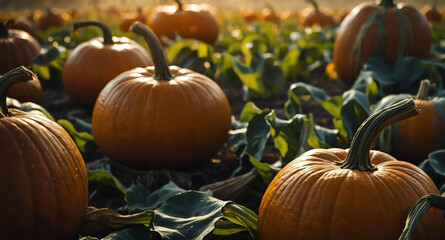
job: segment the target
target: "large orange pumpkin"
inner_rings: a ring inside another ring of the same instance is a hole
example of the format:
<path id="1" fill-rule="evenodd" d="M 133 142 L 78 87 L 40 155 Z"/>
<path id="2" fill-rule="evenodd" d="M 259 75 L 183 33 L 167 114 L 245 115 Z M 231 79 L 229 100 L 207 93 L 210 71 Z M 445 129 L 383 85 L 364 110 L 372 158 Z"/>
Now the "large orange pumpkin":
<path id="1" fill-rule="evenodd" d="M 30 35 L 26 32 L 21 30 L 15 29 L 9 29 L 9 26 L 14 22 L 11 20 L 5 23 L 0 22 L 0 52 L 3 57 L 0 63 L 0 75 L 4 74 L 9 71 L 17 67 L 24 65 L 26 66 L 30 64 L 33 58 L 39 54 L 41 47 L 39 43 Z"/>
<path id="2" fill-rule="evenodd" d="M 375 107 L 375 112 L 397 102 L 409 98 L 413 98 L 420 111 L 417 116 L 401 121 L 390 126 L 379 136 L 379 149 L 392 155 L 401 160 L 407 161 L 417 165 L 422 161 L 427 158 L 430 153 L 437 150 L 445 148 L 445 98 L 438 96 L 429 97 L 429 93 L 431 85 L 429 80 L 422 80 L 417 96 L 413 96 L 408 94 L 388 95 L 378 102 Z"/>
<path id="3" fill-rule="evenodd" d="M 6 96 L 9 86 L 17 82 L 34 78 L 33 73 L 22 66 L 9 72 L 0 79 L 0 150 L 1 154 L 0 165 L 0 213 L 2 217 L 0 221 L 0 239 L 28 240 L 33 239 L 67 240 L 74 238 L 86 212 L 88 200 L 88 182 L 85 164 L 80 153 L 72 139 L 60 125 L 39 115 L 24 112 L 6 107 Z"/>
<path id="4" fill-rule="evenodd" d="M 416 114 L 418 110 L 413 100 L 406 100 L 376 113 L 367 119 L 357 131 L 352 141 L 350 149 L 314 149 L 303 154 L 285 166 L 277 175 L 268 187 L 264 195 L 259 209 L 258 224 L 258 236 L 260 240 L 292 240 L 296 239 L 329 240 L 350 240 L 355 239 L 368 240 L 393 240 L 398 238 L 403 230 L 405 221 L 410 208 L 420 197 L 431 193 L 438 194 L 439 191 L 427 174 L 413 164 L 403 161 L 397 161 L 394 157 L 379 151 L 370 150 L 375 139 L 384 127 L 392 123 Z M 414 233 L 414 239 L 445 239 L 445 221 L 441 212 L 436 209 L 431 209 L 424 217 Z"/>
<path id="5" fill-rule="evenodd" d="M 174 39 L 176 34 L 183 38 L 191 38 L 203 41 L 212 44 L 217 40 L 219 33 L 219 25 L 209 6 L 204 4 L 199 5 L 197 4 L 187 4 L 183 5 L 179 0 L 175 0 L 177 7 L 173 6 L 162 6 L 155 11 L 149 23 L 150 27 L 161 40 L 162 43 L 165 43 L 162 38 L 166 37 L 170 39 Z"/>
<path id="6" fill-rule="evenodd" d="M 93 106 L 100 92 L 108 82 L 121 73 L 134 68 L 153 64 L 150 56 L 142 46 L 132 40 L 125 37 L 113 37 L 109 28 L 106 24 L 94 21 L 87 21 L 85 22 L 79 22 L 74 24 L 74 30 L 87 26 L 95 26 L 100 27 L 103 33 L 103 38 L 95 38 L 80 44 L 71 52 L 64 66 L 62 77 L 63 85 L 66 92 L 73 100 L 84 105 Z"/>
<path id="7" fill-rule="evenodd" d="M 305 27 L 312 27 L 313 25 L 317 25 L 321 27 L 330 26 L 334 26 L 336 23 L 332 15 L 320 11 L 319 7 L 315 0 L 306 0 L 313 6 L 313 10 L 309 11 L 304 11 L 302 15 L 301 25 Z"/>
<path id="8" fill-rule="evenodd" d="M 181 166 L 207 160 L 221 148 L 226 139 L 231 126 L 231 113 L 227 98 L 221 88 L 212 80 L 203 75 L 190 70 L 173 66 L 169 67 L 158 39 L 144 24 L 136 23 L 130 28 L 134 32 L 144 36 L 152 54 L 154 65 L 143 68 L 136 68 L 123 73 L 107 84 L 100 94 L 94 107 L 92 118 L 92 133 L 99 148 L 113 159 L 130 165 L 155 167 L 162 166 Z"/>
<path id="9" fill-rule="evenodd" d="M 411 56 L 417 58 L 425 59 L 429 57 L 431 44 L 431 36 L 430 27 L 424 15 L 412 6 L 404 4 L 399 4 L 395 5 L 392 0 L 382 0 L 378 5 L 371 3 L 364 3 L 360 4 L 353 9 L 342 22 L 338 30 L 334 44 L 333 55 L 333 61 L 336 67 L 339 78 L 347 84 L 352 85 L 356 79 L 365 62 L 372 57 L 382 56 L 393 64 L 402 56 Z"/>

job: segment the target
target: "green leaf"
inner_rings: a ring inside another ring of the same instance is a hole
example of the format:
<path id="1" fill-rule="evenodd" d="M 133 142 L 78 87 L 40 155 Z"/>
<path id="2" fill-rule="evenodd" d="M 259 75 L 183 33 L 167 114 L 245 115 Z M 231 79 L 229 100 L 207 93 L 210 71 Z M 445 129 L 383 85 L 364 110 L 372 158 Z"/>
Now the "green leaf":
<path id="1" fill-rule="evenodd" d="M 270 134 L 270 126 L 266 119 L 271 112 L 268 110 L 263 110 L 262 114 L 255 115 L 249 122 L 246 133 L 247 146 L 246 147 L 246 153 L 250 155 L 256 159 L 261 160 L 263 155 L 263 152 Z"/>
<path id="2" fill-rule="evenodd" d="M 14 108 L 28 113 L 35 114 L 48 119 L 54 121 L 54 118 L 52 116 L 46 109 L 39 105 L 31 102 L 26 102 L 22 103 L 15 99 L 11 98 L 7 98 L 6 100 L 6 104 L 8 108 Z"/>
<path id="3" fill-rule="evenodd" d="M 368 98 L 364 93 L 354 90 L 350 90 L 342 94 L 343 100 L 341 111 L 341 115 L 344 127 L 347 132 L 348 139 L 351 141 L 356 131 L 360 126 L 364 120 L 368 118 L 370 114 L 370 106 Z"/>
<path id="4" fill-rule="evenodd" d="M 300 62 L 300 55 L 301 51 L 300 50 L 295 48 L 291 48 L 284 58 L 281 62 L 281 69 L 283 70 L 284 78 L 287 80 L 292 80 L 296 78 L 298 73 Z"/>
<path id="5" fill-rule="evenodd" d="M 51 48 L 47 49 L 38 55 L 32 60 L 31 64 L 36 64 L 41 66 L 45 66 L 59 57 L 64 50 L 62 48 L 50 47 Z"/>
<path id="6" fill-rule="evenodd" d="M 233 69 L 239 78 L 243 83 L 255 96 L 268 97 L 271 95 L 267 88 L 262 80 L 262 72 L 256 72 L 247 65 L 241 62 L 237 59 L 233 57 L 232 56 Z"/>
<path id="7" fill-rule="evenodd" d="M 445 149 L 441 149 L 443 150 L 438 150 L 431 153 L 428 155 L 429 162 L 434 171 L 438 174 L 445 177 L 445 160 L 444 162 L 445 156 Z"/>
<path id="8" fill-rule="evenodd" d="M 136 226 L 135 226 L 118 231 L 112 233 L 101 239 L 102 240 L 150 240 L 151 238 L 151 233 L 149 229 L 143 225 L 138 225 Z"/>
<path id="9" fill-rule="evenodd" d="M 127 191 L 127 187 L 122 184 L 109 170 L 87 170 L 88 176 L 88 181 L 91 182 L 98 182 L 105 185 L 114 187 L 121 191 L 124 195 L 125 195 Z"/>
<path id="10" fill-rule="evenodd" d="M 280 168 L 273 166 L 267 163 L 263 163 L 251 156 L 249 156 L 249 159 L 251 163 L 254 167 L 255 169 L 261 176 L 266 185 L 269 185 L 270 183 L 278 172 L 279 172 Z"/>
<path id="11" fill-rule="evenodd" d="M 209 192 L 186 191 L 175 195 L 169 198 L 162 207 L 155 210 L 155 214 L 151 223 L 150 229 L 155 232 L 161 235 L 162 239 L 168 240 L 193 239 L 200 240 L 205 238 L 209 233 L 213 231 L 216 222 L 223 217 L 222 208 L 229 202 L 217 199 L 210 196 Z"/>
<path id="12" fill-rule="evenodd" d="M 253 117 L 262 113 L 264 111 L 260 109 L 252 102 L 250 101 L 246 103 L 240 114 L 240 121 L 243 122 L 249 122 Z M 267 109 L 265 109 L 265 111 L 270 111 Z"/>
<path id="13" fill-rule="evenodd" d="M 56 122 L 60 125 L 65 129 L 75 142 L 81 153 L 86 154 L 96 154 L 98 150 L 98 148 L 95 142 L 93 137 L 90 133 L 86 132 L 78 132 L 74 127 L 72 123 L 67 120 L 61 119 L 60 119 Z"/>

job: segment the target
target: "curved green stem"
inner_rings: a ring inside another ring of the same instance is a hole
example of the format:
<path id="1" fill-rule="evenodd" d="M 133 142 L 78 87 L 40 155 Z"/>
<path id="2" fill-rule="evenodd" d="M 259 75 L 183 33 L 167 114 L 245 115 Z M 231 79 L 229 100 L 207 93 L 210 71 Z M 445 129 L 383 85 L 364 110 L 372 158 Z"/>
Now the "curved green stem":
<path id="1" fill-rule="evenodd" d="M 431 88 L 431 84 L 429 80 L 426 79 L 421 81 L 419 89 L 417 94 L 415 98 L 415 99 L 420 100 L 428 100 L 428 96 Z"/>
<path id="2" fill-rule="evenodd" d="M 311 4 L 314 8 L 316 12 L 319 12 L 319 7 L 318 3 L 314 0 L 306 0 L 307 2 Z"/>
<path id="3" fill-rule="evenodd" d="M 34 73 L 26 68 L 22 66 L 14 69 L 8 72 L 0 78 L 0 103 L 1 109 L 0 114 L 0 118 L 10 116 L 10 114 L 7 107 L 6 100 L 9 88 L 14 84 L 22 81 L 24 82 L 35 78 L 36 77 Z"/>
<path id="4" fill-rule="evenodd" d="M 381 2 L 379 4 L 380 7 L 394 7 L 397 5 L 395 5 L 393 0 L 381 0 Z"/>
<path id="5" fill-rule="evenodd" d="M 430 194 L 425 196 L 420 199 L 412 206 L 410 210 L 406 221 L 405 226 L 399 240 L 407 240 L 411 239 L 412 234 L 414 231 L 416 226 L 426 212 L 432 207 L 440 209 L 445 211 L 445 196 L 442 196 L 434 194 Z"/>
<path id="6" fill-rule="evenodd" d="M 97 21 L 84 21 L 82 22 L 78 22 L 74 23 L 73 30 L 74 31 L 78 29 L 79 28 L 89 26 L 96 26 L 100 28 L 102 30 L 104 42 L 103 43 L 104 45 L 108 44 L 110 45 L 114 44 L 113 40 L 112 39 L 112 34 L 110 28 L 105 23 Z"/>
<path id="7" fill-rule="evenodd" d="M 341 162 L 336 163 L 344 169 L 356 169 L 364 171 L 373 171 L 378 170 L 372 164 L 369 157 L 371 147 L 382 130 L 387 126 L 396 122 L 418 114 L 418 109 L 412 99 L 407 99 L 383 109 L 373 114 L 364 121 L 354 135 L 348 154 L 345 160 Z"/>
<path id="8" fill-rule="evenodd" d="M 152 58 L 154 63 L 155 71 L 155 80 L 169 80 L 173 78 L 170 72 L 168 63 L 165 56 L 162 46 L 160 42 L 154 33 L 145 25 L 139 22 L 135 22 L 130 28 L 131 31 L 137 34 L 143 36 L 151 52 Z"/>
<path id="9" fill-rule="evenodd" d="M 178 6 L 178 10 L 182 11 L 183 9 L 183 5 L 180 0 L 175 0 L 175 1 Z"/>
<path id="10" fill-rule="evenodd" d="M 9 27 L 15 22 L 13 21 L 15 20 L 11 19 L 5 22 L 0 22 L 0 38 L 8 38 L 9 36 L 9 31 L 8 33 Z"/>

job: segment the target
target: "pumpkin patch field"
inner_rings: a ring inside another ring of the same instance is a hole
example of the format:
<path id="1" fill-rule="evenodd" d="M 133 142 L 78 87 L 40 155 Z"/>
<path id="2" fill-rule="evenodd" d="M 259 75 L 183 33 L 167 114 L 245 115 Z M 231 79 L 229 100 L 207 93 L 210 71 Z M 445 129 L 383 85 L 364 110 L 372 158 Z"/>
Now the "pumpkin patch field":
<path id="1" fill-rule="evenodd" d="M 445 3 L 441 0 L 424 1 L 380 0 L 376 2 L 303 0 L 299 1 L 193 1 L 189 0 L 139 1 L 74 1 L 71 5 L 51 0 L 41 6 L 34 1 L 0 1 L 0 216 L 0 240 L 64 240 L 211 240 L 293 240 L 420 239 L 445 240 L 445 45 Z"/>

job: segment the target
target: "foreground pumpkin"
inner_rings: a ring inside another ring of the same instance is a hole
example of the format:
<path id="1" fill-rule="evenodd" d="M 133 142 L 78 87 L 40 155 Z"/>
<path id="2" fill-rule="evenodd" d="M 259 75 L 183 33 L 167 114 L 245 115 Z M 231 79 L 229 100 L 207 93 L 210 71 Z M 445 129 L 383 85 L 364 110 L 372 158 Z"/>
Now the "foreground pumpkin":
<path id="1" fill-rule="evenodd" d="M 0 239 L 28 240 L 33 239 L 68 240 L 74 238 L 86 211 L 88 200 L 88 187 L 86 167 L 79 151 L 71 138 L 62 127 L 56 123 L 36 114 L 30 114 L 6 107 L 6 96 L 9 86 L 17 82 L 35 78 L 34 74 L 22 66 L 9 72 L 0 79 L 0 152 L 2 153 L 0 161 L 0 212 L 2 217 L 0 221 Z"/>
<path id="2" fill-rule="evenodd" d="M 418 111 L 413 100 L 406 100 L 398 104 L 384 109 L 370 116 L 357 131 L 352 141 L 350 149 L 318 149 L 310 150 L 288 164 L 278 173 L 265 192 L 259 210 L 258 235 L 260 240 L 289 240 L 298 239 L 327 240 L 332 239 L 393 240 L 398 238 L 402 231 L 406 217 L 410 208 L 420 197 L 430 193 L 439 194 L 438 190 L 431 179 L 420 169 L 414 165 L 403 161 L 398 161 L 386 153 L 370 150 L 375 139 L 384 127 L 402 119 L 415 115 Z M 441 212 L 436 210 L 430 210 L 420 223 L 414 234 L 414 239 L 444 239 L 445 233 L 445 221 Z"/>
<path id="3" fill-rule="evenodd" d="M 72 99 L 81 104 L 89 106 L 93 106 L 100 92 L 108 82 L 121 73 L 134 68 L 143 66 L 152 65 L 151 57 L 141 45 L 125 37 L 113 37 L 108 26 L 101 22 L 89 21 L 75 23 L 73 29 L 75 30 L 82 27 L 89 26 L 95 26 L 100 27 L 103 33 L 103 38 L 94 38 L 77 46 L 70 54 L 64 66 L 62 77 L 63 85 L 66 92 Z"/>
<path id="4" fill-rule="evenodd" d="M 372 57 L 381 56 L 387 59 L 390 63 L 394 64 L 399 57 L 408 56 L 423 59 L 429 58 L 431 43 L 431 36 L 430 27 L 424 15 L 413 6 L 402 4 L 395 5 L 392 0 L 382 0 L 378 5 L 371 3 L 363 3 L 355 7 L 342 22 L 338 30 L 334 44 L 333 55 L 333 61 L 335 65 L 340 79 L 349 85 L 353 84 L 365 62 Z"/>
<path id="5" fill-rule="evenodd" d="M 431 8 L 427 9 L 425 12 L 425 16 L 429 22 L 440 22 L 442 19 L 442 15 L 437 9 L 437 0 L 433 0 L 432 3 Z"/>
<path id="6" fill-rule="evenodd" d="M 138 23 L 130 27 L 132 31 L 144 37 L 151 51 L 155 65 L 144 68 L 136 68 L 121 74 L 111 81 L 101 92 L 94 107 L 92 119 L 92 131 L 96 142 L 102 151 L 113 159 L 130 165 L 155 167 L 160 166 L 177 166 L 188 165 L 208 159 L 220 149 L 225 141 L 231 126 L 231 113 L 227 98 L 219 86 L 212 80 L 201 74 L 175 66 L 168 66 L 161 46 L 155 35 L 144 25 Z"/>
<path id="7" fill-rule="evenodd" d="M 429 98 L 428 95 L 430 88 L 430 84 L 429 80 L 422 80 L 417 96 L 412 96 L 408 94 L 390 95 L 383 98 L 376 106 L 375 111 L 379 111 L 381 109 L 405 99 L 415 97 L 414 101 L 419 109 L 419 115 L 394 124 L 387 128 L 379 137 L 379 149 L 388 153 L 394 156 L 400 160 L 408 161 L 416 165 L 428 157 L 429 153 L 440 149 L 445 148 L 445 118 L 444 114 L 445 106 L 445 97 L 441 96 L 437 96 Z"/>
<path id="8" fill-rule="evenodd" d="M 164 6 L 157 9 L 150 20 L 149 26 L 161 40 L 161 42 L 166 43 L 161 39 L 164 37 L 174 40 L 177 33 L 182 38 L 191 38 L 203 41 L 212 44 L 217 40 L 219 33 L 219 25 L 209 6 L 204 4 L 199 5 L 197 4 L 190 4 L 184 5 L 178 0 L 174 0 L 177 4 L 177 8 L 173 6 Z"/>
<path id="9" fill-rule="evenodd" d="M 15 29 L 9 29 L 10 25 L 14 23 L 12 20 L 5 23 L 0 21 L 0 52 L 2 55 L 2 59 L 0 62 L 0 75 L 4 74 L 9 71 L 17 67 L 24 65 L 26 66 L 30 64 L 33 58 L 39 54 L 41 47 L 37 40 L 30 35 L 26 32 L 21 30 Z"/>
<path id="10" fill-rule="evenodd" d="M 329 26 L 333 26 L 336 24 L 334 19 L 331 15 L 324 13 L 320 10 L 318 5 L 315 0 L 305 0 L 308 2 L 313 6 L 313 10 L 308 11 L 304 11 L 302 16 L 301 25 L 305 27 L 312 27 L 313 25 L 317 25 L 321 27 Z"/>

